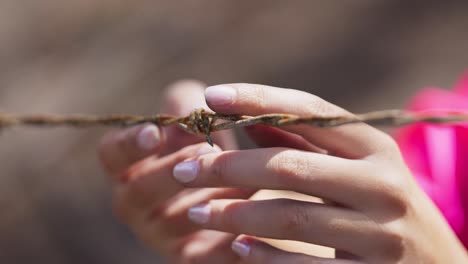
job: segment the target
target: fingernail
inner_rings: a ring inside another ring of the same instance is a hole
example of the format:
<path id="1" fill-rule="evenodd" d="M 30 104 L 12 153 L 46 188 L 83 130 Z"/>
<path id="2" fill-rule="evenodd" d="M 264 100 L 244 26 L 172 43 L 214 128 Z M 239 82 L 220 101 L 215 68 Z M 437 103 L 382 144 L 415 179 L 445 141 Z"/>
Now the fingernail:
<path id="1" fill-rule="evenodd" d="M 187 183 L 192 181 L 197 177 L 198 171 L 198 161 L 185 161 L 187 162 L 182 162 L 178 164 L 174 167 L 173 174 L 174 178 L 178 181 L 183 183 Z"/>
<path id="2" fill-rule="evenodd" d="M 199 224 L 203 224 L 208 222 L 211 214 L 211 206 L 208 204 L 203 204 L 205 205 L 201 205 L 195 206 L 189 209 L 188 214 L 188 218 L 192 221 Z"/>
<path id="3" fill-rule="evenodd" d="M 152 125 L 147 125 L 138 133 L 137 138 L 137 143 L 140 148 L 144 150 L 151 150 L 155 148 L 156 148 L 160 141 L 159 131 L 157 127 L 156 126 L 151 124 Z"/>
<path id="4" fill-rule="evenodd" d="M 250 254 L 251 248 L 249 245 L 243 242 L 237 241 L 233 241 L 231 247 L 234 252 L 241 257 L 246 257 Z"/>
<path id="5" fill-rule="evenodd" d="M 204 146 L 199 147 L 201 148 L 197 151 L 197 156 L 201 156 L 207 154 L 214 153 L 218 153 L 222 151 L 219 147 L 215 145 L 216 146 L 211 147 L 210 145 L 206 144 L 202 145 Z"/>
<path id="6" fill-rule="evenodd" d="M 216 85 L 218 86 L 214 86 L 208 87 L 205 91 L 205 97 L 208 102 L 213 105 L 220 106 L 228 105 L 233 103 L 235 99 L 236 95 L 236 90 L 233 88 L 229 86 L 225 85 Z"/>

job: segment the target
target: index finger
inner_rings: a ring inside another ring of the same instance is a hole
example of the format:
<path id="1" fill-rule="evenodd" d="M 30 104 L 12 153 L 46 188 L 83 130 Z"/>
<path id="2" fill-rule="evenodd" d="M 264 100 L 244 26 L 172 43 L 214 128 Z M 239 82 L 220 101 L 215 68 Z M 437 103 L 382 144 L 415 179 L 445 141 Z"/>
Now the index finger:
<path id="1" fill-rule="evenodd" d="M 241 114 L 253 116 L 272 113 L 284 113 L 297 115 L 302 117 L 313 116 L 325 117 L 348 116 L 353 116 L 351 113 L 318 97 L 303 91 L 251 84 L 227 84 L 223 85 L 212 86 L 206 89 L 205 96 L 208 104 L 215 112 L 229 114 Z M 289 126 L 282 128 L 300 135 L 315 145 L 327 150 L 334 155 L 354 159 L 366 157 L 387 148 L 391 145 L 395 145 L 388 135 L 366 124 L 354 124 L 337 127 L 329 128 L 319 128 L 303 125 Z"/>

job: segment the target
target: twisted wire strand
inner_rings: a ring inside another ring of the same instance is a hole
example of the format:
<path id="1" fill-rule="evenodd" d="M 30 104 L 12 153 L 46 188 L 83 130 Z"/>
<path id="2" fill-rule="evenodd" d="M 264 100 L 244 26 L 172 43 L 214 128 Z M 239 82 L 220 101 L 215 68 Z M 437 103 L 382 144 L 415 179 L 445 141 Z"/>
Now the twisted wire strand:
<path id="1" fill-rule="evenodd" d="M 150 116 L 130 115 L 113 115 L 103 116 L 81 115 L 23 115 L 4 113 L 0 113 L 0 128 L 5 128 L 17 126 L 33 126 L 44 127 L 67 126 L 80 128 L 85 127 L 101 126 L 126 127 L 146 123 L 151 123 L 160 126 L 178 125 L 183 129 L 189 133 L 205 135 L 208 143 L 212 145 L 211 133 L 216 131 L 259 124 L 278 127 L 292 125 L 298 125 L 302 124 L 317 127 L 333 127 L 356 123 L 366 123 L 373 126 L 402 126 L 421 122 L 437 124 L 446 124 L 464 122 L 468 122 L 468 112 L 410 112 L 398 110 L 386 110 L 354 115 L 329 117 L 316 115 L 304 117 L 290 114 L 268 114 L 256 116 L 236 115 L 227 115 L 215 113 L 202 109 L 196 109 L 186 116 L 182 117 L 167 115 L 154 115 Z"/>

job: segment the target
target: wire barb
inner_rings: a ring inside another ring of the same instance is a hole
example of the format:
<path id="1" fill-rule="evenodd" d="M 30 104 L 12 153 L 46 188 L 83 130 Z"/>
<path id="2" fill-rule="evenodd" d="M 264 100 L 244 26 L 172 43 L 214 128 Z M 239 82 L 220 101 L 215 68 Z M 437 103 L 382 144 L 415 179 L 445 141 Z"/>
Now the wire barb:
<path id="1" fill-rule="evenodd" d="M 0 113 L 0 128 L 7 128 L 17 126 L 33 126 L 44 127 L 67 126 L 80 128 L 82 127 L 103 126 L 126 127 L 146 123 L 151 123 L 160 126 L 178 125 L 184 130 L 192 134 L 205 135 L 207 142 L 213 146 L 213 141 L 211 137 L 211 133 L 217 131 L 259 124 L 278 127 L 293 125 L 305 125 L 324 128 L 327 127 L 333 127 L 357 123 L 366 123 L 373 126 L 400 126 L 423 122 L 428 123 L 439 124 L 468 123 L 468 111 L 464 112 L 435 112 L 437 111 L 415 113 L 398 110 L 386 110 L 354 115 L 329 117 L 323 116 L 311 116 L 301 117 L 296 115 L 286 114 L 268 114 L 256 116 L 236 115 L 228 115 L 211 112 L 204 109 L 196 109 L 187 116 L 183 117 L 179 117 L 168 115 L 138 116 L 140 115 L 113 115 L 103 116 L 81 115 L 21 115 L 5 113 Z"/>

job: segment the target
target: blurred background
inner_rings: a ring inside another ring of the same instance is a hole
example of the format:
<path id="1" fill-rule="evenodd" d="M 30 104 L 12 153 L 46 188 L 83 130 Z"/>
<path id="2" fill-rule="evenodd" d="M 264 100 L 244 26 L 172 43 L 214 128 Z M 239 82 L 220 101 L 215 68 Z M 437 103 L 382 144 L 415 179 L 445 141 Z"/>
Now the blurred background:
<path id="1" fill-rule="evenodd" d="M 450 87 L 462 71 L 468 67 L 468 1 L 435 1 L 377 0 L 321 1 L 301 0 L 289 1 L 259 0 L 255 1 L 201 0 L 197 1 L 95 0 L 0 0 L 0 111 L 54 113 L 129 113 L 146 114 L 158 112 L 163 88 L 180 78 L 195 78 L 210 84 L 232 82 L 251 82 L 306 90 L 355 112 L 402 107 L 415 92 L 425 86 Z M 125 228 L 116 221 L 111 212 L 109 184 L 97 161 L 95 147 L 104 129 L 75 130 L 66 128 L 49 130 L 27 128 L 3 131 L 0 136 L 0 263 L 163 263 L 156 254 L 142 247 Z M 250 143 L 244 140 L 243 146 L 248 147 Z"/>

